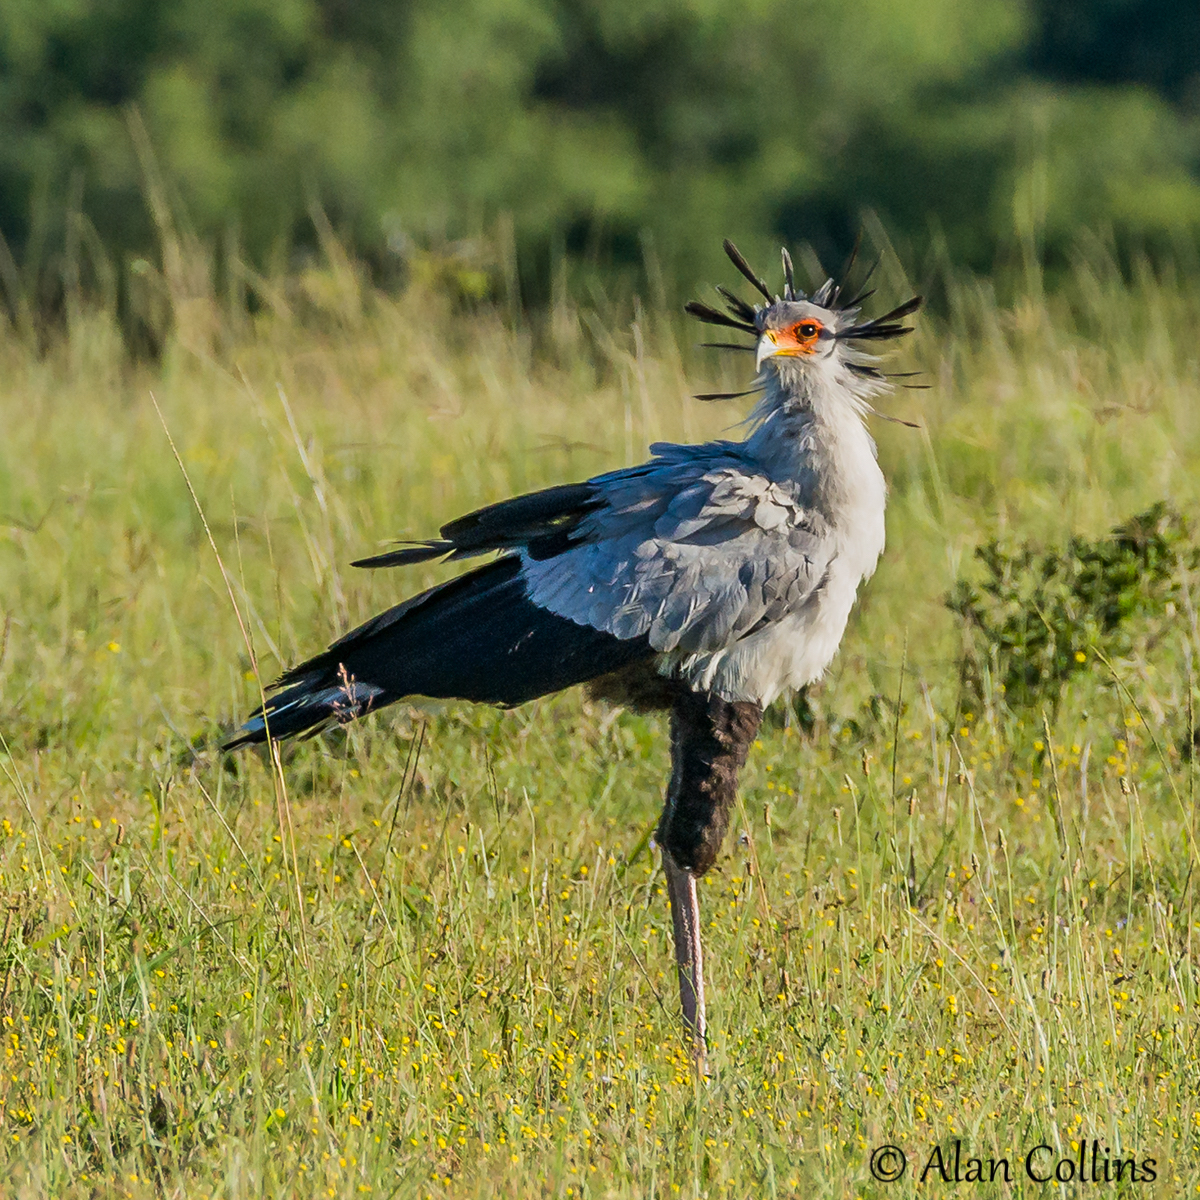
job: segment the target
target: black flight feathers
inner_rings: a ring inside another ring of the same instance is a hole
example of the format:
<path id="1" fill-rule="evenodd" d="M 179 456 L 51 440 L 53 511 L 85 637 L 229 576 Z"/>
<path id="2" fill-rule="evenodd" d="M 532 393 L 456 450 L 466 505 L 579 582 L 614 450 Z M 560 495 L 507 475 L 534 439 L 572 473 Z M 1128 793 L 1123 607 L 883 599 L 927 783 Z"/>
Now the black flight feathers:
<path id="1" fill-rule="evenodd" d="M 557 486 L 490 505 L 448 523 L 440 528 L 441 538 L 404 544 L 382 554 L 354 561 L 355 567 L 378 568 L 413 564 L 440 558 L 454 561 L 498 550 L 525 549 L 535 560 L 552 557 L 566 549 L 571 542 L 574 531 L 585 516 L 603 506 L 589 483 Z"/>

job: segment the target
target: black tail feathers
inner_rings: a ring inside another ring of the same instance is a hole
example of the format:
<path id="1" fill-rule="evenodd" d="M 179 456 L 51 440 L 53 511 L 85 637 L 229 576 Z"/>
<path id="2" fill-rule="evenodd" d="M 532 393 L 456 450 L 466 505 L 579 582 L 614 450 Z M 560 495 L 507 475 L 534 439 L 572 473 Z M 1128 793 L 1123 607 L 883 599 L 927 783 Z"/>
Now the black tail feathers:
<path id="1" fill-rule="evenodd" d="M 304 679 L 269 698 L 221 748 L 230 751 L 245 745 L 266 742 L 268 738 L 279 740 L 306 733 L 316 733 L 332 723 L 344 723 L 400 697 L 386 695 L 383 689 L 371 684 L 362 684 L 350 678 L 343 667 L 336 682 L 330 682 L 326 671 L 313 670 Z"/>
<path id="2" fill-rule="evenodd" d="M 286 672 L 275 685 L 280 689 L 225 743 L 225 749 L 316 731 L 332 722 L 346 722 L 409 695 L 462 699 L 510 707 L 608 673 L 654 654 L 645 638 L 625 639 L 551 614 L 528 599 L 518 557 L 509 555 L 417 596 L 371 619 L 333 644 L 327 651 Z"/>

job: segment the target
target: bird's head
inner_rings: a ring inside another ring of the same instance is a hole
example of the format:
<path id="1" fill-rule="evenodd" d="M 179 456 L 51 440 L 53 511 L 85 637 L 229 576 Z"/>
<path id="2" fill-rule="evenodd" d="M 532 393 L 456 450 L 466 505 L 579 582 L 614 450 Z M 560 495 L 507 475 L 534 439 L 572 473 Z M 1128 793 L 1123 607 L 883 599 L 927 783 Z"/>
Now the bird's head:
<path id="1" fill-rule="evenodd" d="M 720 348 L 753 351 L 757 370 L 786 370 L 789 365 L 816 370 L 844 369 L 862 391 L 878 390 L 888 377 L 875 365 L 876 359 L 861 347 L 861 343 L 894 339 L 912 331 L 903 321 L 920 307 L 923 298 L 916 296 L 879 318 L 860 320 L 862 302 L 873 293 L 861 289 L 850 298 L 844 298 L 845 280 L 853 268 L 853 260 L 848 265 L 841 283 L 829 278 L 809 296 L 795 287 L 792 261 L 786 248 L 782 251 L 784 294 L 773 296 L 765 282 L 750 267 L 732 242 L 726 240 L 723 247 L 735 266 L 763 297 L 765 302 L 752 305 L 722 286 L 716 288 L 726 302 L 727 313 L 695 301 L 686 306 L 687 313 L 707 323 L 724 326 L 753 336 L 754 344 L 708 343 Z M 701 399 L 729 398 L 749 393 L 719 393 L 702 395 Z"/>
<path id="2" fill-rule="evenodd" d="M 780 299 L 769 305 L 760 306 L 755 315 L 755 324 L 758 336 L 755 352 L 755 367 L 761 369 L 764 362 L 772 358 L 824 359 L 835 353 L 837 342 L 837 315 L 835 311 L 808 301 Z"/>

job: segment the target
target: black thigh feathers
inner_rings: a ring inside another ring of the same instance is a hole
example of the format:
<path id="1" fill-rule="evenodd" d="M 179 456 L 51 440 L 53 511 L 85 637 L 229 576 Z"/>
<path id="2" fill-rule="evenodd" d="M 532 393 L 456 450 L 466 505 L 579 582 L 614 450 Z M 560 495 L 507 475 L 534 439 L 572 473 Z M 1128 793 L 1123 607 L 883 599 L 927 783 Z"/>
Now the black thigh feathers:
<path id="1" fill-rule="evenodd" d="M 761 723 L 763 711 L 757 703 L 729 701 L 679 688 L 671 712 L 672 772 L 666 802 L 656 833 L 658 844 L 673 857 L 676 864 L 700 877 L 713 866 L 720 849 L 737 792 L 738 776 Z"/>
<path id="2" fill-rule="evenodd" d="M 335 720 L 346 721 L 410 695 L 462 699 L 508 707 L 581 683 L 654 656 L 645 638 L 625 640 L 547 612 L 528 599 L 518 557 L 509 555 L 427 591 L 367 621 L 319 655 L 285 673 L 275 685 L 281 689 L 227 742 L 227 748 L 267 740 L 295 735 Z"/>

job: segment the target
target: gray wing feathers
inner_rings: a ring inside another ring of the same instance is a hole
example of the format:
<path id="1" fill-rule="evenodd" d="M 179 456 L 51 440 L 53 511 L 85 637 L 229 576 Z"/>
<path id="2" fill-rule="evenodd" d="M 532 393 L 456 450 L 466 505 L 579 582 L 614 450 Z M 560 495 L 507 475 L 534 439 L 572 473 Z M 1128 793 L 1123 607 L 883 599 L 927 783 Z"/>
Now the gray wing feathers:
<path id="1" fill-rule="evenodd" d="M 822 516 L 802 506 L 791 488 L 772 481 L 722 443 L 700 456 L 681 447 L 653 447 L 658 457 L 647 467 L 593 479 L 594 496 L 604 503 L 584 516 L 575 531 L 576 544 L 545 562 L 525 556 L 524 571 L 531 600 L 555 613 L 626 639 L 646 635 L 655 651 L 701 653 L 723 649 L 733 641 L 798 610 L 821 583 L 833 554 L 833 540 Z"/>

